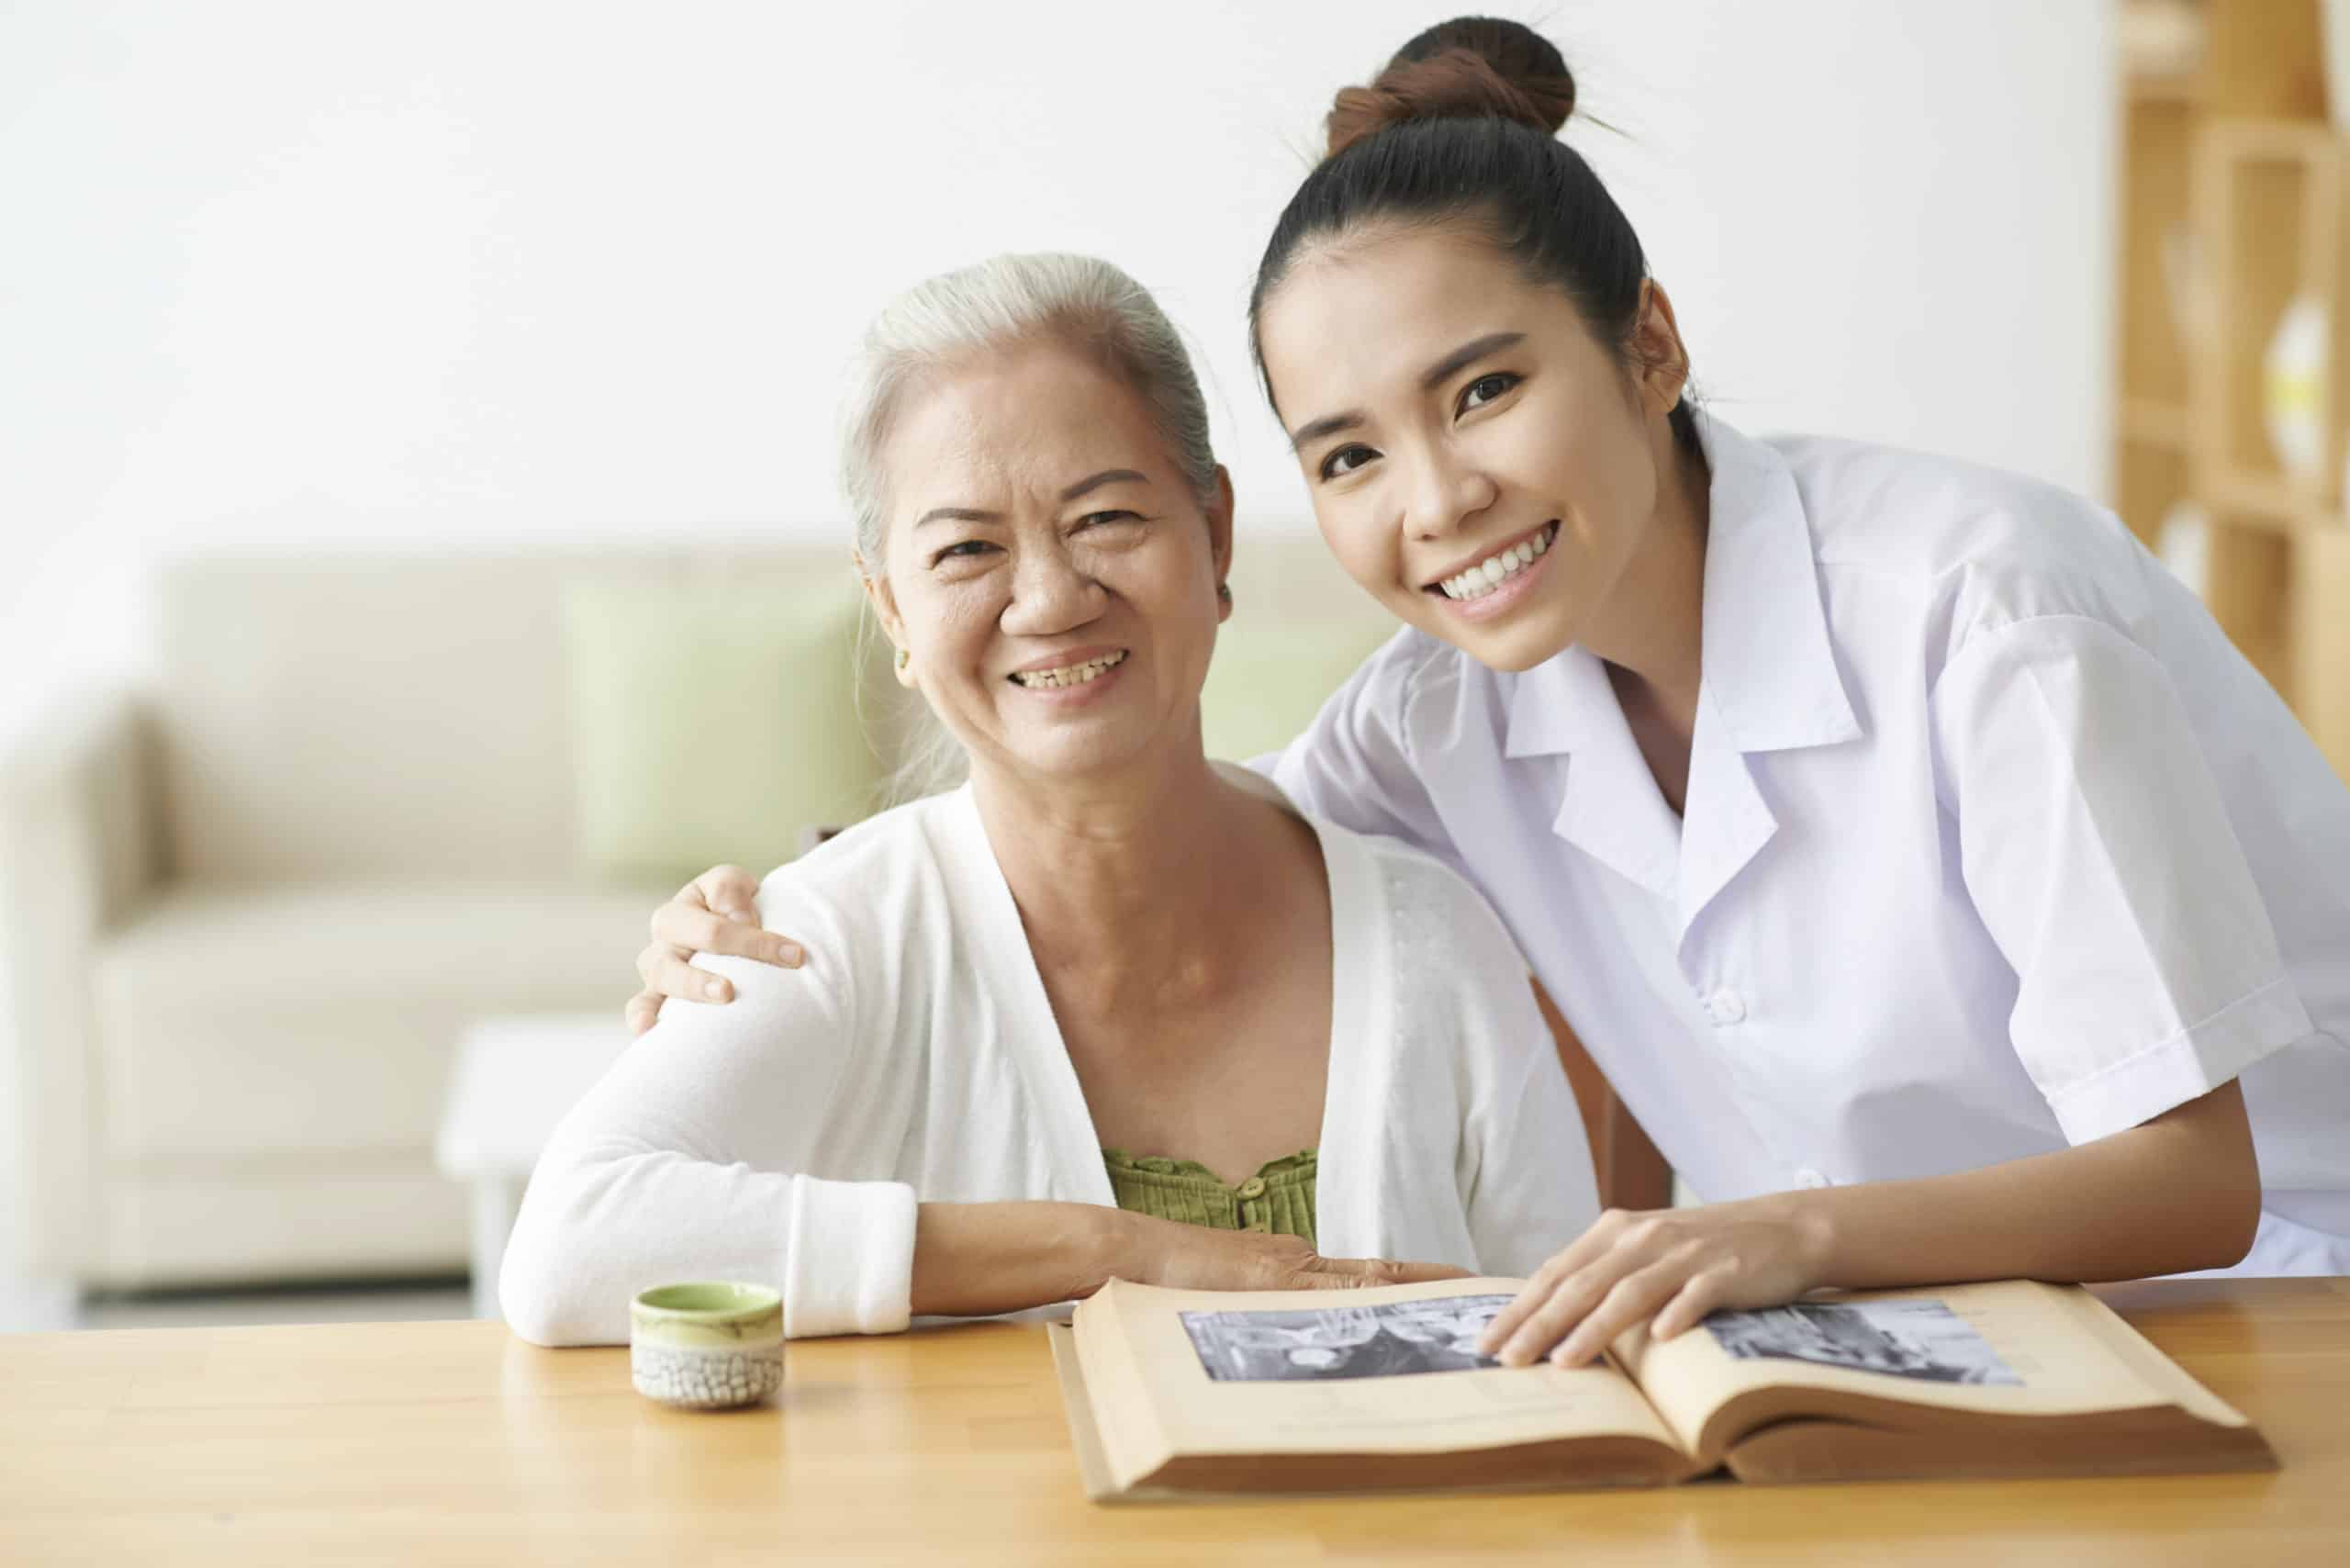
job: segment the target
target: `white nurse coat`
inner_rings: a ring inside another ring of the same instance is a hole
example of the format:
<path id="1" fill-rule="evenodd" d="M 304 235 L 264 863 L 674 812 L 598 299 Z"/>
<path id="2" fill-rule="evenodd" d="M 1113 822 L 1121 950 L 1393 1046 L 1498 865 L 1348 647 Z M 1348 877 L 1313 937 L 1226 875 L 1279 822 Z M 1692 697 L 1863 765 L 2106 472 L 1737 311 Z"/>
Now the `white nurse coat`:
<path id="1" fill-rule="evenodd" d="M 1790 1188 L 1948 1173 L 2103 1137 L 2239 1078 L 2259 1154 L 2265 1208 L 2254 1250 L 2234 1273 L 2350 1272 L 2350 791 L 2199 604 L 2105 511 L 2052 487 L 1942 458 L 1817 438 L 1758 441 L 1701 418 L 1712 473 L 1699 703 L 1684 814 L 1673 816 L 1639 753 L 1598 659 L 1577 646 L 1523 674 L 1500 673 L 1407 628 L 1360 668 L 1288 751 L 1262 765 L 1304 810 L 1417 844 L 1459 866 L 1485 893 L 1620 1095 L 1697 1195 L 1720 1201 Z"/>

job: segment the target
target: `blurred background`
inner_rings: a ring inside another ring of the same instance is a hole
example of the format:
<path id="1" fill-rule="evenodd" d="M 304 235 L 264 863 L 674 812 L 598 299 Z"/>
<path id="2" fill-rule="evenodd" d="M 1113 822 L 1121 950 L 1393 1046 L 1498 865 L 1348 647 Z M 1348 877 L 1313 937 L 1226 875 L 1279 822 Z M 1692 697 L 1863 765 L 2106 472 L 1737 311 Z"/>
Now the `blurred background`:
<path id="1" fill-rule="evenodd" d="M 722 857 L 763 869 L 874 801 L 903 726 L 860 651 L 831 448 L 837 374 L 865 318 L 918 277 L 1008 248 L 1100 252 L 1153 288 L 1194 344 L 1241 505 L 1239 602 L 1208 697 L 1212 748 L 1242 756 L 1283 739 L 1382 632 L 1315 540 L 1302 485 L 1248 373 L 1242 310 L 1262 240 L 1314 155 L 1329 98 L 1452 6 L 1393 0 L 811 6 L 227 0 L 203 6 L 22 0 L 0 7 L 0 1327 L 469 1312 L 543 1130 L 618 1047 L 645 915 L 682 877 Z M 1963 454 L 2098 496 L 2191 579 L 2338 758 L 2350 759 L 2337 302 L 2346 218 L 2326 64 L 2349 30 L 2322 0 L 1642 0 L 1499 6 L 1560 42 L 1583 94 L 1569 136 L 1610 183 L 1676 302 L 1704 396 L 1749 431 L 1814 430 Z"/>

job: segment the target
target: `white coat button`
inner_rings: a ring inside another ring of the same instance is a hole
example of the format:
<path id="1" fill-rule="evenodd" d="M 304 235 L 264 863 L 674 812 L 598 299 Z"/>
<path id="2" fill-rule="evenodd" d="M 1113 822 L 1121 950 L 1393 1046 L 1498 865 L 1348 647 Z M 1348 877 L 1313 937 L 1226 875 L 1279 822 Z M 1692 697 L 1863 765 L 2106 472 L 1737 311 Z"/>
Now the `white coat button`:
<path id="1" fill-rule="evenodd" d="M 1832 1184 L 1830 1179 L 1823 1173 L 1814 1169 L 1805 1168 L 1796 1171 L 1795 1179 L 1797 1186 L 1807 1189 L 1823 1188 Z"/>
<path id="2" fill-rule="evenodd" d="M 1707 997 L 1705 1004 L 1707 1014 L 1715 1024 L 1725 1025 L 1737 1024 L 1746 1017 L 1746 1009 L 1741 998 L 1735 992 L 1727 989 L 1718 989 Z"/>

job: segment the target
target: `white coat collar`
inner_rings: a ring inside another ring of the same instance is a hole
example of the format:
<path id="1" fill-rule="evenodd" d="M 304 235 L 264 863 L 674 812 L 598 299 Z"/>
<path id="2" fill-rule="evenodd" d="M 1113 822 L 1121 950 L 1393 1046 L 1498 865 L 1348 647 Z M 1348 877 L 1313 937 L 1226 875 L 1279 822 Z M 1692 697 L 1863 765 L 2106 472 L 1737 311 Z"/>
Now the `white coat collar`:
<path id="1" fill-rule="evenodd" d="M 1829 638 L 1808 524 L 1792 474 L 1778 452 L 1702 412 L 1697 419 L 1712 472 L 1702 615 L 1702 680 L 1737 751 L 1754 754 L 1843 742 L 1861 735 Z M 1512 758 L 1581 750 L 1621 726 L 1620 712 L 1601 663 L 1576 645 L 1518 677 L 1512 695 L 1505 753 Z"/>
<path id="2" fill-rule="evenodd" d="M 1777 822 L 1754 780 L 1747 756 L 1846 741 L 1861 734 L 1829 640 L 1807 521 L 1792 474 L 1776 451 L 1703 415 L 1699 424 L 1713 471 L 1704 598 L 1701 687 L 1684 813 L 1677 818 L 1658 791 L 1628 727 L 1601 660 L 1577 645 L 1516 678 L 1505 750 L 1511 758 L 1573 752 L 1553 831 L 1620 874 L 1673 904 L 1682 937 L 1710 902 L 1774 834 Z"/>
<path id="3" fill-rule="evenodd" d="M 1862 734 L 1837 665 L 1828 631 L 1810 528 L 1793 474 L 1777 450 L 1702 414 L 1697 420 L 1712 468 L 1703 614 L 1702 681 L 1712 689 L 1739 751 L 1752 754 L 1841 743 Z"/>
<path id="4" fill-rule="evenodd" d="M 1707 600 L 1704 604 L 1704 683 L 1738 751 L 1774 752 L 1854 740 L 1862 734 L 1829 641 L 1829 614 L 1818 600 L 1818 565 L 1812 555 L 1812 533 L 1785 457 L 1710 415 L 1695 416 L 1713 473 L 1707 534 Z M 1580 646 L 1521 674 L 1511 696 L 1506 756 L 1533 758 L 1579 749 L 1622 723 L 1604 667 Z"/>

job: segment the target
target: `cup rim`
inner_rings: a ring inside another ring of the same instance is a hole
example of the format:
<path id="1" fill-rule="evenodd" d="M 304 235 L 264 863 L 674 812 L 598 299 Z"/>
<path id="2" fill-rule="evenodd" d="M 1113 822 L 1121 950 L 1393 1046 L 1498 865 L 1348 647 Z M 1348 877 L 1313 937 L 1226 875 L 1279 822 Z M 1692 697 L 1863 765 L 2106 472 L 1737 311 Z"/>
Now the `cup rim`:
<path id="1" fill-rule="evenodd" d="M 631 1306 L 636 1314 L 654 1320 L 695 1323 L 722 1323 L 755 1318 L 780 1309 L 780 1292 L 764 1285 L 727 1281 L 677 1282 L 649 1288 L 633 1296 Z M 722 1305 L 690 1306 L 666 1303 L 657 1298 L 688 1292 L 729 1292 L 731 1299 Z"/>

